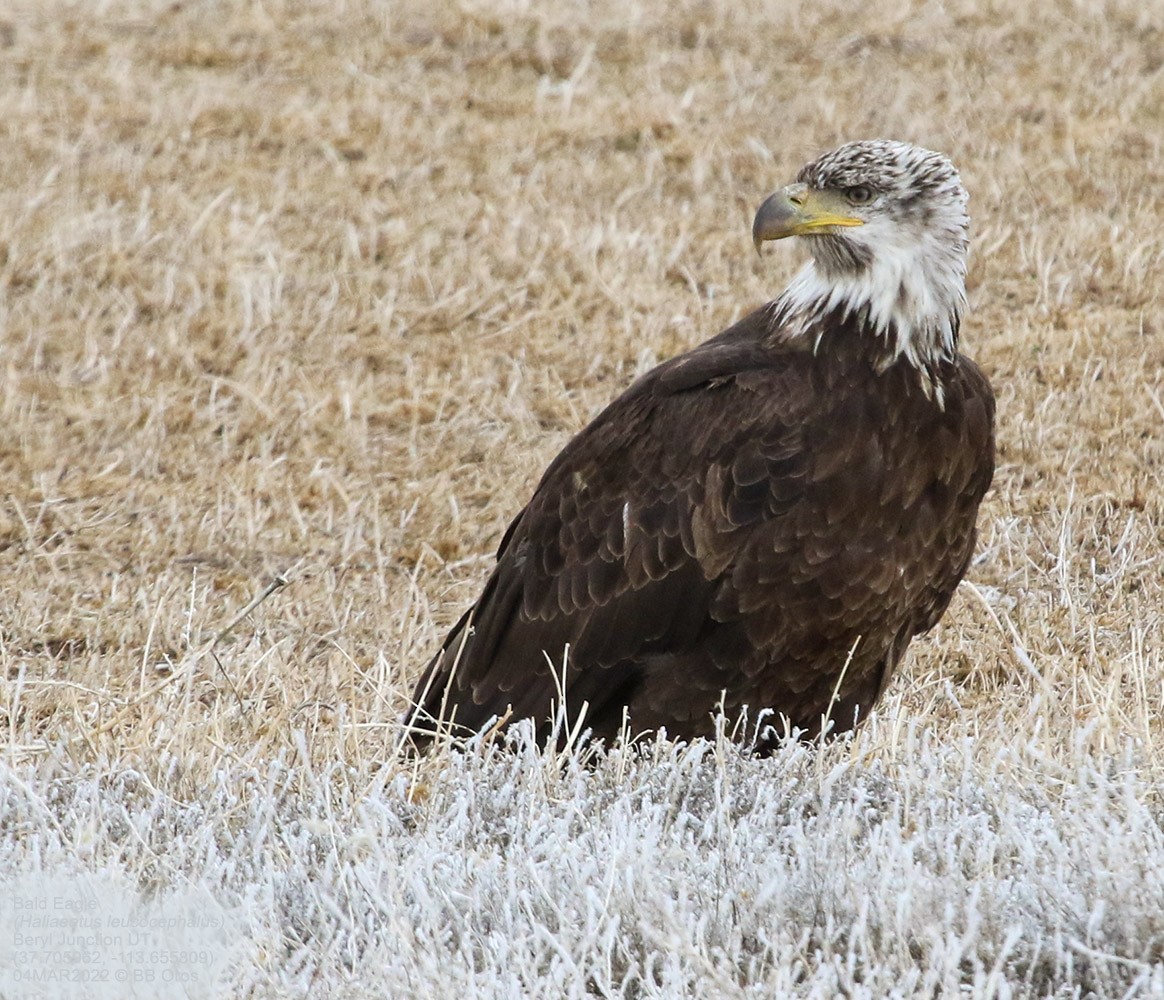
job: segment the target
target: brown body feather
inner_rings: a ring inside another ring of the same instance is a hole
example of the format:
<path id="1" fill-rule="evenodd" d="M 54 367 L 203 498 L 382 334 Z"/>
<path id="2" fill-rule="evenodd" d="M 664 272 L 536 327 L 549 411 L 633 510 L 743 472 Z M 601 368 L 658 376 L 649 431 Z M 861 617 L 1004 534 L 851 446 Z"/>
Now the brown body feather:
<path id="1" fill-rule="evenodd" d="M 886 365 L 884 342 L 851 316 L 823 316 L 816 336 L 790 337 L 763 308 L 707 343 L 648 372 L 611 404 L 558 455 L 501 542 L 496 565 L 479 600 L 452 631 L 418 683 L 410 720 L 414 742 L 424 745 L 434 717 L 454 720 L 456 732 L 476 731 L 494 717 L 533 718 L 543 739 L 559 696 L 560 671 L 567 645 L 566 706 L 571 719 L 587 704 L 584 726 L 600 738 L 613 738 L 627 715 L 633 733 L 665 727 L 670 736 L 689 738 L 713 734 L 716 714 L 769 709 L 812 737 L 827 714 L 840 732 L 867 716 L 914 636 L 931 628 L 943 613 L 973 554 L 977 510 L 993 472 L 993 395 L 975 363 L 958 354 L 924 377 L 902 357 Z"/>

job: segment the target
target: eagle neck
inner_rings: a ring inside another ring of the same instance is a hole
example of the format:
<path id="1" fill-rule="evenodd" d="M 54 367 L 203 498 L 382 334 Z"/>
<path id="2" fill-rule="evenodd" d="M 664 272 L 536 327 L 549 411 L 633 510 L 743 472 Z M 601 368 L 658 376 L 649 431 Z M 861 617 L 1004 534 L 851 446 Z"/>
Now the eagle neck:
<path id="1" fill-rule="evenodd" d="M 815 262 L 808 262 L 782 295 L 770 304 L 770 334 L 785 342 L 798 341 L 816 354 L 842 355 L 869 366 L 877 375 L 900 363 L 916 371 L 922 390 L 942 404 L 942 376 L 956 357 L 964 290 L 960 280 L 948 294 L 924 296 L 931 308 L 917 309 L 919 297 L 904 277 L 897 290 L 888 295 L 867 279 L 824 279 Z"/>

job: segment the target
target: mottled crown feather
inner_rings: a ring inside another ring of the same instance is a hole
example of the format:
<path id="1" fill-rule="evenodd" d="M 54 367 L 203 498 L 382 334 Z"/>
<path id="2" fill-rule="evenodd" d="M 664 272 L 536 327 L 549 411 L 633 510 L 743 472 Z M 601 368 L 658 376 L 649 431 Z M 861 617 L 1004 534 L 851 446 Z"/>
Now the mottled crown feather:
<path id="1" fill-rule="evenodd" d="M 823 155 L 802 167 L 796 179 L 818 189 L 864 184 L 881 193 L 892 193 L 913 202 L 928 195 L 946 193 L 966 199 L 956 170 L 948 157 L 940 153 L 895 140 L 862 140 L 845 144 Z"/>

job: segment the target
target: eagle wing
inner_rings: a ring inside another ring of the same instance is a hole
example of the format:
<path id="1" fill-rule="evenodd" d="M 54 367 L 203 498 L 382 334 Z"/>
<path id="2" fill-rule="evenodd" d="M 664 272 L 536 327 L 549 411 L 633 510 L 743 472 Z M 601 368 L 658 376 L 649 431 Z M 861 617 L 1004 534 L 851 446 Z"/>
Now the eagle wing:
<path id="1" fill-rule="evenodd" d="M 665 691 L 647 692 L 656 703 L 635 708 L 636 727 L 664 724 L 696 694 L 700 704 L 730 685 L 748 645 L 742 631 L 715 628 L 741 616 L 728 571 L 759 524 L 774 521 L 801 496 L 806 460 L 803 413 L 811 403 L 811 386 L 760 342 L 769 317 L 762 309 L 699 347 L 652 370 L 600 413 L 550 464 L 526 508 L 511 523 L 500 544 L 495 567 L 478 601 L 454 628 L 418 683 L 410 722 L 419 729 L 434 718 L 453 719 L 459 728 L 478 729 L 496 715 L 547 719 L 564 691 L 568 711 L 587 703 L 586 723 L 599 735 L 614 735 L 622 721 L 622 707 L 635 701 L 649 673 L 669 675 Z"/>

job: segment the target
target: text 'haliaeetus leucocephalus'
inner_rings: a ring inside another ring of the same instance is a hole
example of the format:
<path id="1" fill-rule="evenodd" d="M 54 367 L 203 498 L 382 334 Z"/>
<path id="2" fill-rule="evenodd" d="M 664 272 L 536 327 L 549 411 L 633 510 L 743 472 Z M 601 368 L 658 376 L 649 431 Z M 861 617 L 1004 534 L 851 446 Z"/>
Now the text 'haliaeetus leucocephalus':
<path id="1" fill-rule="evenodd" d="M 407 723 L 414 743 L 423 747 L 440 724 L 467 734 L 494 720 L 533 719 L 543 740 L 564 699 L 567 728 L 578 722 L 602 739 L 664 728 L 672 738 L 713 735 L 716 716 L 771 713 L 769 721 L 812 738 L 828 720 L 834 731 L 847 731 L 870 712 L 913 638 L 938 622 L 972 557 L 977 511 L 992 478 L 994 401 L 989 383 L 975 363 L 958 353 L 968 245 L 967 194 L 946 156 L 897 141 L 851 142 L 817 159 L 758 209 L 753 228 L 754 242 L 804 236 L 813 257 L 783 294 L 711 340 L 645 374 L 595 418 L 550 464 L 524 510 L 510 524 L 480 599 L 453 628 L 416 687 Z"/>

